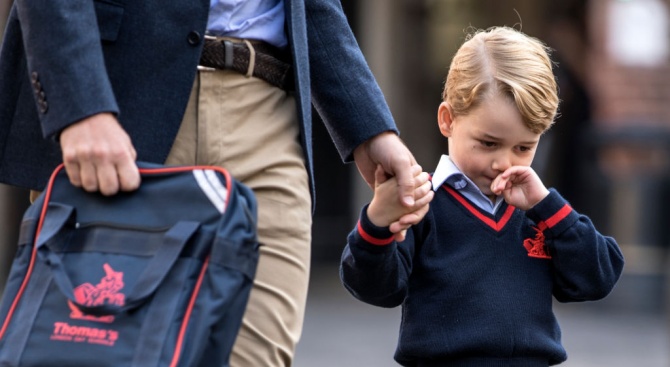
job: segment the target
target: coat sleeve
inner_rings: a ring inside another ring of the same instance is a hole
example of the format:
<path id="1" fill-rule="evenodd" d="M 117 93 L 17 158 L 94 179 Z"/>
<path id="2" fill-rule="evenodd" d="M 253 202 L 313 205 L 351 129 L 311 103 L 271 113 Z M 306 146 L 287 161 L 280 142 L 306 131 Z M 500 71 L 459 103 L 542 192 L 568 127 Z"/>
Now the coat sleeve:
<path id="1" fill-rule="evenodd" d="M 32 86 L 44 136 L 52 136 L 74 122 L 97 113 L 106 112 L 118 113 L 118 108 L 107 73 L 102 52 L 101 39 L 96 12 L 96 6 L 110 7 L 108 14 L 113 17 L 122 15 L 122 9 L 106 3 L 98 3 L 91 0 L 16 0 L 16 6 L 23 36 L 23 41 L 28 63 L 28 72 Z"/>
<path id="2" fill-rule="evenodd" d="M 391 113 L 383 95 L 357 43 L 338 0 L 305 0 L 308 43 L 311 75 L 311 94 L 314 107 L 324 122 L 343 160 L 351 161 L 356 147 L 367 140 L 385 131 L 397 131 Z"/>
<path id="3" fill-rule="evenodd" d="M 603 298 L 611 292 L 623 271 L 624 259 L 622 253 L 615 239 L 599 233 L 589 218 L 576 212 L 555 190 L 551 189 L 550 195 L 526 213 L 543 231 L 554 269 L 554 296 L 561 302 L 596 300 Z"/>
<path id="4" fill-rule="evenodd" d="M 361 217 L 356 227 L 348 236 L 348 242 L 343 252 L 340 265 L 340 278 L 345 288 L 356 298 L 366 303 L 382 307 L 395 307 L 402 304 L 407 294 L 409 279 L 412 269 L 412 256 L 414 252 L 414 241 L 415 235 L 412 230 L 408 230 L 406 240 L 400 243 L 393 240 L 393 235 L 388 228 L 377 227 L 368 220 L 365 207 L 361 213 Z"/>

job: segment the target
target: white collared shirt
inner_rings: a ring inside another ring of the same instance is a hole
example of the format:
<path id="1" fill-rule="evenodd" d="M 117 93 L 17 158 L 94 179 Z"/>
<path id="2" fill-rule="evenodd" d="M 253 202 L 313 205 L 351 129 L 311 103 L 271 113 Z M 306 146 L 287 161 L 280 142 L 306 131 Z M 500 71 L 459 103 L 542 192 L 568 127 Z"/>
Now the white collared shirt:
<path id="1" fill-rule="evenodd" d="M 207 29 L 207 34 L 214 36 L 221 36 L 244 39 L 250 39 L 264 41 L 277 47 L 282 48 L 287 45 L 287 37 L 284 30 L 285 17 L 283 0 L 210 0 L 210 8 Z"/>
<path id="2" fill-rule="evenodd" d="M 464 196 L 482 209 L 492 214 L 494 214 L 503 202 L 503 196 L 497 196 L 494 204 L 478 187 L 474 182 L 461 172 L 448 155 L 442 155 L 432 177 L 431 183 L 434 191 L 436 191 L 446 182 Z"/>

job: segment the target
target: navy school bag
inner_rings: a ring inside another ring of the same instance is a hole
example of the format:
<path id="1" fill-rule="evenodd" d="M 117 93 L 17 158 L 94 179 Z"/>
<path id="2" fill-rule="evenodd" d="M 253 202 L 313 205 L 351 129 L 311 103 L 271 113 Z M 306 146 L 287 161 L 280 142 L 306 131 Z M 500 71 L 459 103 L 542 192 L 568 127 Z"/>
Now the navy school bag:
<path id="1" fill-rule="evenodd" d="M 241 323 L 258 261 L 258 245 L 256 235 L 256 202 L 251 190 L 231 177 L 226 170 L 216 167 L 174 167 L 140 164 L 142 183 L 139 190 L 107 197 L 71 186 L 62 165 L 55 170 L 46 189 L 25 213 L 20 233 L 19 246 L 0 305 L 0 366 L 78 367 L 227 366 L 230 352 Z"/>

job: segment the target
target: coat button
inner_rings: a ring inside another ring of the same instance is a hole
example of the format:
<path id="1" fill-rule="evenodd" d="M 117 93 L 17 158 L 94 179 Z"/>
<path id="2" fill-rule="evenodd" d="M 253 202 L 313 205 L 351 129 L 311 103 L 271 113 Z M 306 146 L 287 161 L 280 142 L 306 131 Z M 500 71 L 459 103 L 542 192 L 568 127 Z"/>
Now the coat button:
<path id="1" fill-rule="evenodd" d="M 188 34 L 187 39 L 188 43 L 191 45 L 195 46 L 199 44 L 200 44 L 202 37 L 199 32 L 195 31 L 192 31 Z"/>

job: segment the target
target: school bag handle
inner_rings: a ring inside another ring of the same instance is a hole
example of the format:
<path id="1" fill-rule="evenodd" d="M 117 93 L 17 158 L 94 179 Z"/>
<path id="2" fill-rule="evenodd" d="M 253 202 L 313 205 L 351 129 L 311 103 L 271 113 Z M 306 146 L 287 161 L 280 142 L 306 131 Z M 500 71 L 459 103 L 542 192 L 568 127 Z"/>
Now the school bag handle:
<path id="1" fill-rule="evenodd" d="M 67 273 L 59 255 L 50 248 L 49 241 L 62 231 L 66 223 L 73 220 L 76 215 L 74 207 L 58 203 L 49 203 L 44 221 L 36 243 L 38 257 L 48 265 L 51 270 L 55 283 L 61 292 L 78 308 L 85 313 L 97 316 L 116 314 L 131 310 L 141 305 L 155 292 L 177 260 L 185 245 L 201 225 L 193 221 L 179 221 L 165 232 L 163 242 L 158 248 L 132 288 L 126 295 L 125 302 L 122 306 L 111 304 L 105 304 L 93 306 L 89 306 L 78 303 L 75 298 L 73 284 Z"/>

